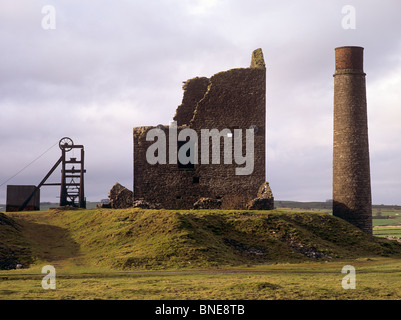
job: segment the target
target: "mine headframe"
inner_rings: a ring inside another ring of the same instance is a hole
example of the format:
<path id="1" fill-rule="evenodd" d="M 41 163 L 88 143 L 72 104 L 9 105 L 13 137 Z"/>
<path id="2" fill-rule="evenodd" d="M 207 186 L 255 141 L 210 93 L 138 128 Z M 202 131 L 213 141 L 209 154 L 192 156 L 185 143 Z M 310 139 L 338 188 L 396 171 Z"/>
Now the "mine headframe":
<path id="1" fill-rule="evenodd" d="M 84 174 L 86 171 L 84 168 L 84 145 L 75 145 L 70 137 L 64 137 L 59 142 L 59 146 L 62 152 L 61 156 L 47 174 L 21 206 L 18 211 L 23 210 L 38 190 L 43 186 L 60 186 L 60 206 L 69 206 L 73 207 L 86 208 L 86 199 L 84 193 Z M 61 163 L 61 183 L 46 183 L 47 180 Z M 67 154 L 71 151 L 73 151 L 74 157 L 67 157 Z M 77 148 L 79 152 L 79 158 L 75 157 L 75 151 Z"/>

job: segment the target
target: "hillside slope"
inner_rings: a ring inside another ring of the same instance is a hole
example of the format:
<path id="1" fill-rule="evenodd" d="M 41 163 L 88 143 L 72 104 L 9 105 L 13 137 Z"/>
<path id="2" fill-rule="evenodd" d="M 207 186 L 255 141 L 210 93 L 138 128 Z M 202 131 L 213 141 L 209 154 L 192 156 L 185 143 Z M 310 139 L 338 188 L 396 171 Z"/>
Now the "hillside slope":
<path id="1" fill-rule="evenodd" d="M 69 259 L 80 259 L 80 263 L 115 269 L 151 268 L 151 269 L 225 266 L 283 262 L 299 262 L 311 260 L 321 260 L 328 261 L 361 257 L 384 256 L 394 256 L 401 257 L 401 244 L 396 242 L 367 235 L 343 220 L 330 215 L 310 212 L 247 211 L 197 210 L 186 211 L 127 209 L 122 210 L 102 209 L 90 210 L 53 210 L 37 212 L 24 212 L 1 215 L 0 230 L 0 262 L 8 257 L 11 249 L 18 254 L 19 260 L 25 266 L 35 262 L 44 262 L 60 263 Z"/>
<path id="2" fill-rule="evenodd" d="M 33 262 L 32 253 L 30 249 L 31 243 L 24 238 L 21 233 L 21 225 L 16 222 L 5 214 L 0 212 L 0 270 L 4 270 L 13 269 L 19 264 L 24 265 L 28 265 Z"/>

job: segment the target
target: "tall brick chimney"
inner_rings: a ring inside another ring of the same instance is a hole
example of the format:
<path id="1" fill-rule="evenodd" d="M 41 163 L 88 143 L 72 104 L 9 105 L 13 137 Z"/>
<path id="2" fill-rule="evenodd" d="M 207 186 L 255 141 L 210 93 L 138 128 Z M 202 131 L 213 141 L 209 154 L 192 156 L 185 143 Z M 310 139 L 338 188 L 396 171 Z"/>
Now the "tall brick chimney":
<path id="1" fill-rule="evenodd" d="M 333 215 L 341 218 L 356 226 L 368 234 L 372 234 L 372 209 L 369 152 L 367 111 L 365 74 L 363 70 L 363 47 L 346 46 L 335 49 L 334 99 L 333 180 Z"/>

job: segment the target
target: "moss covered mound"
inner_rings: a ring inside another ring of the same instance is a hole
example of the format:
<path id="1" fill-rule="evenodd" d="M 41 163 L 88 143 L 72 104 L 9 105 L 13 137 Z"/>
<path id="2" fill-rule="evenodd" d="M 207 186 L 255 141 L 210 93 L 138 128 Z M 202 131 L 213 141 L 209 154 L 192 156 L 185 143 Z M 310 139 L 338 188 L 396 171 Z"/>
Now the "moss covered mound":
<path id="1" fill-rule="evenodd" d="M 25 244 L 25 251 L 31 253 L 31 258 L 45 260 L 50 256 L 59 260 L 79 256 L 82 263 L 116 269 L 130 269 L 145 268 L 152 269 L 230 266 L 239 265 L 251 265 L 263 263 L 276 263 L 312 261 L 332 261 L 340 259 L 381 256 L 401 256 L 401 244 L 396 242 L 367 235 L 347 222 L 327 214 L 306 212 L 258 211 L 192 210 L 186 211 L 131 209 L 94 209 L 88 210 L 59 211 L 55 210 L 36 213 L 22 213 L 17 216 L 10 215 L 21 226 L 19 231 L 10 225 L 0 224 L 0 235 L 5 230 L 22 234 L 23 242 L 17 243 L 15 235 L 1 236 L 0 241 L 1 249 L 5 244 L 20 248 Z M 49 245 L 53 239 L 57 245 Z M 45 236 L 46 242 L 42 240 Z"/>

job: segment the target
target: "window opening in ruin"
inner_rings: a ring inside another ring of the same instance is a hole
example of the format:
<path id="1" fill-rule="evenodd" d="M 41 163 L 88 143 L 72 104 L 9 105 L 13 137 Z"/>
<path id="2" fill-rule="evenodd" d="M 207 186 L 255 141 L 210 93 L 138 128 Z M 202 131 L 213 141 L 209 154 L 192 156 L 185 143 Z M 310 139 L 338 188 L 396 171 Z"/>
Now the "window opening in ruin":
<path id="1" fill-rule="evenodd" d="M 193 184 L 199 184 L 199 177 L 194 176 L 193 179 Z"/>

